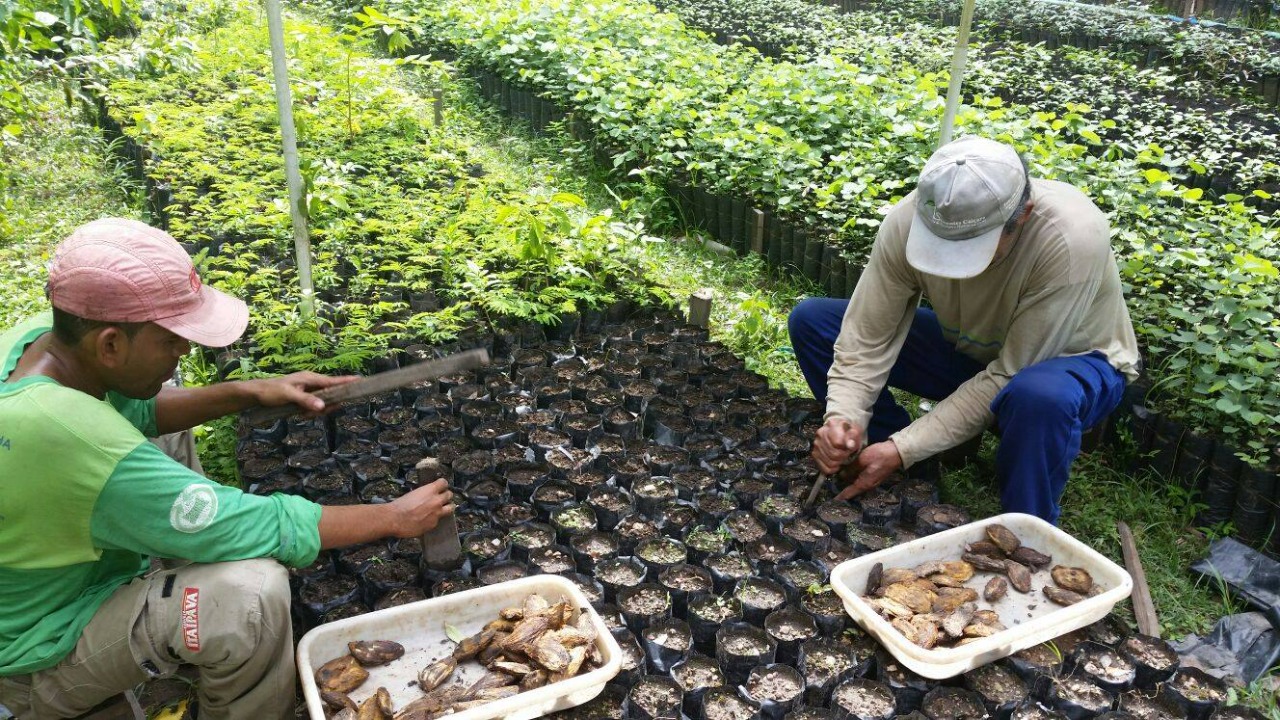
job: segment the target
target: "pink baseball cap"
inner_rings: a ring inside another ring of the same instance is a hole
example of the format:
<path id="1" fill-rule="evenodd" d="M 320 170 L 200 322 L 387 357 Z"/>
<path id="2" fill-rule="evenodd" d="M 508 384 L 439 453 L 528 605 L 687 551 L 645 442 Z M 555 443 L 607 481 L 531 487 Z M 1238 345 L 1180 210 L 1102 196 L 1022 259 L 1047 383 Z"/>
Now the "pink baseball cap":
<path id="1" fill-rule="evenodd" d="M 82 318 L 106 322 L 152 322 L 187 340 L 209 347 L 229 346 L 243 334 L 249 321 L 246 303 L 202 283 L 189 255 L 171 235 L 138 221 L 118 218 L 104 218 L 80 226 L 56 248 L 49 271 L 47 294 L 54 307 Z"/>

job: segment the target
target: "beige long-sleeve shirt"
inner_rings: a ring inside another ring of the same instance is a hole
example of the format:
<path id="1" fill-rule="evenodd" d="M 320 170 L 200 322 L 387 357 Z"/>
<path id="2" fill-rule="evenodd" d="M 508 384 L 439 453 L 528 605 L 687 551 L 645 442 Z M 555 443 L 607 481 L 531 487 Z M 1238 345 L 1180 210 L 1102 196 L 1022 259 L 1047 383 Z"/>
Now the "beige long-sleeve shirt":
<path id="1" fill-rule="evenodd" d="M 1032 179 L 1033 209 L 1010 253 L 974 278 L 955 280 L 924 274 L 909 266 L 904 252 L 917 198 L 913 192 L 891 210 L 881 226 L 870 257 L 845 314 L 828 377 L 827 417 L 842 417 L 865 429 L 874 403 L 902 349 L 921 296 L 926 297 L 937 314 L 945 336 L 961 352 L 987 366 L 926 414 L 892 437 L 906 467 L 974 437 L 992 422 L 990 403 L 1017 371 L 1050 358 L 1101 351 L 1115 368 L 1132 380 L 1138 375 L 1139 351 L 1110 245 L 1108 219 L 1081 191 L 1062 182 Z"/>

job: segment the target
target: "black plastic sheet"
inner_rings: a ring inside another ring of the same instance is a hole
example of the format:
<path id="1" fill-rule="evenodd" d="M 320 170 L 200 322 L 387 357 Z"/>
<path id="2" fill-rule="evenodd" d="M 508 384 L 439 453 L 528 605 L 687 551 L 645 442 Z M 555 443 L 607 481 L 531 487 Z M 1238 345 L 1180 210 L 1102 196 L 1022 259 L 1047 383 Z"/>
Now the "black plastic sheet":
<path id="1" fill-rule="evenodd" d="M 1236 677 L 1248 684 L 1267 674 L 1270 668 L 1280 662 L 1280 634 L 1262 613 L 1250 612 L 1227 616 L 1218 621 L 1211 633 L 1204 637 L 1193 635 L 1172 644 L 1181 656 L 1182 664 L 1196 667 L 1218 678 Z"/>
<path id="2" fill-rule="evenodd" d="M 1223 538 L 1211 543 L 1208 557 L 1191 564 L 1192 570 L 1212 580 L 1225 583 L 1252 606 L 1264 614 L 1274 628 L 1280 628 L 1280 563 L 1231 538 Z"/>

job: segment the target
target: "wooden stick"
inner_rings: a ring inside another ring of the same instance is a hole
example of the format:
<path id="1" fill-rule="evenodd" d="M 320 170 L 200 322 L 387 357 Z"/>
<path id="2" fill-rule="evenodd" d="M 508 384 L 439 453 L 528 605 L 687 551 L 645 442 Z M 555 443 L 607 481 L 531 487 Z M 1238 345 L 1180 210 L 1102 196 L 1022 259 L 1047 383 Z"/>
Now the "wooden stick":
<path id="1" fill-rule="evenodd" d="M 327 407 L 368 397 L 452 373 L 469 370 L 489 364 L 489 356 L 487 350 L 480 348 L 455 354 L 436 360 L 419 363 L 403 368 L 380 373 L 345 384 L 318 391 L 313 394 L 325 401 Z M 252 425 L 304 412 L 298 405 L 287 405 L 282 407 L 255 408 L 245 412 L 244 417 Z"/>
<path id="2" fill-rule="evenodd" d="M 1125 564 L 1134 581 L 1134 588 L 1132 596 L 1134 612 L 1141 633 L 1155 637 L 1160 637 L 1160 628 L 1149 587 L 1132 532 L 1125 521 L 1117 521 L 1117 529 L 1120 537 Z"/>
<path id="3" fill-rule="evenodd" d="M 709 327 L 712 304 L 712 291 L 708 289 L 702 289 L 691 294 L 689 301 L 688 324 L 705 329 Z"/>
<path id="4" fill-rule="evenodd" d="M 764 250 L 764 225 L 765 217 L 763 212 L 758 209 L 752 209 L 752 214 L 754 219 L 751 237 L 751 251 L 757 254 L 763 254 Z"/>

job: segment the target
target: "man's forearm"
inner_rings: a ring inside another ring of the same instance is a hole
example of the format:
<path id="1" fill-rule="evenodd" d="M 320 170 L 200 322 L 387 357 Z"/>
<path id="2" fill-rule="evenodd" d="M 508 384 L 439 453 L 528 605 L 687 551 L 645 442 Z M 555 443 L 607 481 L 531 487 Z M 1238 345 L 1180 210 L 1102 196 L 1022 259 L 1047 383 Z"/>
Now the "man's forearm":
<path id="1" fill-rule="evenodd" d="M 323 506 L 319 527 L 319 533 L 322 550 L 369 542 L 396 534 L 395 509 L 392 504 L 362 505 Z"/>
<path id="2" fill-rule="evenodd" d="M 156 423 L 159 434 L 179 432 L 226 415 L 240 412 L 258 404 L 257 396 L 250 381 L 235 381 L 200 387 L 165 387 L 156 399 Z"/>

